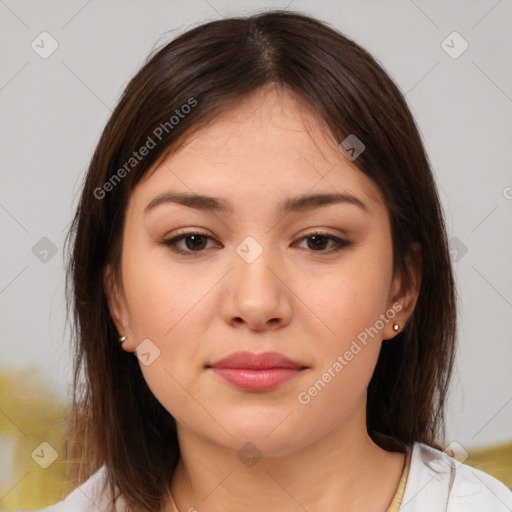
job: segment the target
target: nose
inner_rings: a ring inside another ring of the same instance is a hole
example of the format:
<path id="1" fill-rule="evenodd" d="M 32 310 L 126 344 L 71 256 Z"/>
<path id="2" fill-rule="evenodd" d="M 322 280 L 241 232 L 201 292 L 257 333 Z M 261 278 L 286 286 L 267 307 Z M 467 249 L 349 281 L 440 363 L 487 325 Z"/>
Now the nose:
<path id="1" fill-rule="evenodd" d="M 234 268 L 227 276 L 225 301 L 223 301 L 221 314 L 225 322 L 235 327 L 245 327 L 254 331 L 278 330 L 291 322 L 292 315 L 292 307 L 291 302 L 292 292 L 286 283 L 287 279 L 282 269 L 278 269 L 276 264 L 272 265 L 269 257 L 267 257 L 269 251 L 264 250 L 262 254 L 254 261 L 249 263 L 235 253 L 234 258 Z"/>

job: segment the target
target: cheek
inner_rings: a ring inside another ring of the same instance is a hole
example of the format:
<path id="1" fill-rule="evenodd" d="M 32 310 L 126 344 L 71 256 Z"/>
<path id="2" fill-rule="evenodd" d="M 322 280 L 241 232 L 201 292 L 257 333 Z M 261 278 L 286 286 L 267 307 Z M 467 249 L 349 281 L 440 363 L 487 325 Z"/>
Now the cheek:
<path id="1" fill-rule="evenodd" d="M 364 392 L 371 378 L 379 355 L 382 339 L 382 331 L 384 324 L 381 316 L 385 311 L 389 280 L 391 275 L 385 258 L 368 257 L 365 262 L 360 253 L 357 258 L 347 259 L 343 269 L 338 269 L 327 277 L 311 282 L 308 287 L 307 304 L 321 322 L 317 322 L 316 332 L 311 333 L 312 339 L 318 340 L 317 349 L 316 368 L 309 381 L 311 385 L 318 382 L 311 396 L 322 395 L 322 399 L 313 401 L 321 403 L 330 400 L 336 403 L 348 403 L 359 398 Z"/>
<path id="2" fill-rule="evenodd" d="M 159 351 L 158 357 L 148 367 L 141 363 L 141 370 L 150 388 L 157 398 L 170 410 L 175 410 L 180 402 L 187 403 L 191 398 L 184 393 L 182 386 L 189 388 L 191 379 L 199 373 L 206 362 L 205 345 L 208 341 L 205 337 L 214 307 L 212 303 L 214 295 L 214 286 L 225 273 L 225 269 L 211 269 L 207 272 L 197 270 L 196 266 L 183 264 L 179 268 L 176 264 L 172 265 L 163 257 L 157 257 L 146 248 L 146 252 L 133 250 L 123 261 L 123 279 L 126 295 L 129 299 L 130 320 L 133 336 L 140 342 L 145 339 L 150 339 L 156 346 Z"/>
<path id="3" fill-rule="evenodd" d="M 365 400 L 366 392 L 377 362 L 382 342 L 379 330 L 374 327 L 382 311 L 382 302 L 375 294 L 376 283 L 369 275 L 359 276 L 354 273 L 351 277 L 335 280 L 331 280 L 320 289 L 311 288 L 314 303 L 322 322 L 309 336 L 318 341 L 310 347 L 315 349 L 315 365 L 295 397 L 299 407 L 308 412 L 306 420 L 311 425 L 315 422 L 317 417 L 324 417 L 322 429 L 343 422 L 349 414 Z"/>
<path id="4" fill-rule="evenodd" d="M 124 267 L 125 272 L 124 279 L 126 294 L 129 298 L 130 317 L 133 329 L 138 337 L 153 337 L 164 340 L 181 330 L 183 325 L 198 331 L 202 325 L 188 321 L 192 317 L 197 318 L 197 309 L 208 302 L 203 299 L 219 278 L 211 272 L 206 273 L 195 270 L 192 265 L 183 265 L 179 267 L 172 265 L 162 257 L 155 258 L 150 251 L 145 252 L 134 252 L 125 258 Z M 191 331 L 190 336 L 195 334 Z"/>
<path id="5" fill-rule="evenodd" d="M 190 395 L 186 390 L 190 388 L 192 379 L 199 373 L 205 361 L 204 348 L 201 342 L 207 316 L 205 309 L 207 301 L 201 299 L 212 285 L 208 279 L 199 280 L 189 273 L 174 271 L 160 267 L 153 261 L 151 265 L 144 265 L 144 259 L 137 259 L 138 272 L 130 272 L 130 277 L 125 286 L 127 294 L 130 298 L 130 320 L 132 324 L 133 334 L 138 340 L 150 339 L 160 352 L 150 365 L 139 364 L 145 380 L 152 393 L 165 409 L 171 413 L 178 422 L 186 422 L 195 416 L 201 417 L 202 410 L 191 410 L 192 405 Z M 127 270 L 131 263 L 127 259 Z"/>
<path id="6" fill-rule="evenodd" d="M 335 270 L 318 280 L 310 282 L 304 289 L 309 290 L 303 300 L 323 323 L 325 335 L 321 338 L 337 349 L 342 349 L 361 333 L 371 328 L 385 311 L 390 275 L 385 265 L 367 265 L 360 261 L 354 262 L 349 262 L 341 268 Z"/>

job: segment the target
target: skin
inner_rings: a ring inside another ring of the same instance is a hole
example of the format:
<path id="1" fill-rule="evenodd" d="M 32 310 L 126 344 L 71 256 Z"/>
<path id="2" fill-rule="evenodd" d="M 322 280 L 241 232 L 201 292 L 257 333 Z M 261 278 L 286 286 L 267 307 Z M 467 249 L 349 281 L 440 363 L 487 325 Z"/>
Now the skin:
<path id="1" fill-rule="evenodd" d="M 412 283 L 392 273 L 392 243 L 389 213 L 377 186 L 344 156 L 322 122 L 297 99 L 268 86 L 219 116 L 147 174 L 132 193 L 127 209 L 119 280 L 109 267 L 104 279 L 112 316 L 120 333 L 128 337 L 121 348 L 132 353 L 144 339 L 150 339 L 161 353 L 149 366 L 139 363 L 145 379 L 159 402 L 177 419 L 181 458 L 169 488 L 180 511 L 216 512 L 353 510 L 386 511 L 396 490 L 404 464 L 404 455 L 383 450 L 372 441 L 366 430 L 366 393 L 382 343 L 393 343 L 395 321 L 403 327 L 414 310 L 420 286 L 419 265 Z M 243 392 L 215 375 L 205 365 L 241 349 L 256 353 L 276 351 L 304 364 L 307 369 L 270 392 Z M 395 304 L 400 304 L 401 309 L 308 404 L 299 403 L 297 394 L 308 390 L 366 328 L 371 326 Z M 311 210 L 280 215 L 276 208 L 283 198 L 322 192 L 348 192 L 363 201 L 368 211 L 347 203 L 325 205 Z M 206 211 L 172 203 L 160 204 L 144 215 L 144 209 L 157 195 L 170 191 L 221 196 L 232 203 L 234 213 Z M 176 236 L 182 227 L 212 236 L 194 253 L 194 244 L 182 240 L 178 245 L 190 255 L 178 255 L 162 242 Z M 249 264 L 235 250 L 248 235 L 255 239 L 264 252 Z M 319 250 L 308 237 L 312 229 L 353 243 L 333 253 L 337 243 L 323 239 Z M 255 445 L 262 457 L 249 468 L 236 455 L 249 441 Z M 161 510 L 171 510 L 167 499 Z"/>

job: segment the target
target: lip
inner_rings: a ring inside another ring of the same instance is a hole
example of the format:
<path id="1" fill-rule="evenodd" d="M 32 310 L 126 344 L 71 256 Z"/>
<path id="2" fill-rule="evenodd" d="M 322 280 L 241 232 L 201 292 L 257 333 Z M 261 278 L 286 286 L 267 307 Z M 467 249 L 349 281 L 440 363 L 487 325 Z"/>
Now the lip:
<path id="1" fill-rule="evenodd" d="M 267 352 L 259 354 L 255 354 L 250 352 L 235 352 L 224 358 L 208 365 L 207 368 L 212 370 L 214 373 L 233 385 L 241 389 L 249 391 L 268 391 L 276 388 L 285 382 L 297 376 L 307 367 L 302 364 L 276 352 Z"/>

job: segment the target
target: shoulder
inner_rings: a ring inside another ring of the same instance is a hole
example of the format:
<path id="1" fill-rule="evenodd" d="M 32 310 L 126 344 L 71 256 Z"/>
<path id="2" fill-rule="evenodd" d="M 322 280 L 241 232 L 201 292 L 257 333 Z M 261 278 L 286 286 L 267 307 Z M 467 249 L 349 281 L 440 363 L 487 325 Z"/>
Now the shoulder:
<path id="1" fill-rule="evenodd" d="M 39 510 L 39 512 L 97 512 L 100 510 L 103 512 L 109 512 L 112 501 L 106 478 L 106 467 L 102 466 L 97 472 L 93 474 L 90 478 L 67 495 L 65 499 L 53 505 Z M 125 509 L 122 499 L 116 502 L 115 512 L 123 512 Z M 20 510 L 14 512 L 32 512 L 28 510 Z"/>
<path id="2" fill-rule="evenodd" d="M 406 485 L 400 511 L 413 512 L 429 511 L 464 512 L 477 511 L 510 512 L 512 508 L 512 491 L 498 480 L 484 472 L 459 462 L 445 453 L 421 443 L 415 443 L 412 448 L 411 461 Z"/>

